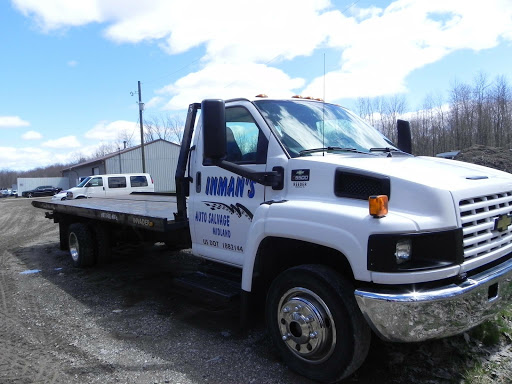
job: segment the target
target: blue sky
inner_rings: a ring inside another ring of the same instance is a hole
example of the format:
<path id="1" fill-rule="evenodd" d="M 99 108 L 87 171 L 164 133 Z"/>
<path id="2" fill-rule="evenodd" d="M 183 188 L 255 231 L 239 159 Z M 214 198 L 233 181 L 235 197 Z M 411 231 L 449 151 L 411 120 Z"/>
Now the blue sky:
<path id="1" fill-rule="evenodd" d="M 254 1 L 232 0 L 198 0 L 194 2 L 167 0 L 136 1 L 132 0 L 12 0 L 0 2 L 0 77 L 2 85 L 0 96 L 0 169 L 24 170 L 74 159 L 78 153 L 90 156 L 98 145 L 119 142 L 122 134 L 133 135 L 135 144 L 139 136 L 137 96 L 129 93 L 137 91 L 137 80 L 142 81 L 142 99 L 146 104 L 145 117 L 184 116 L 187 104 L 209 98 L 253 97 L 261 92 L 273 97 L 287 97 L 296 94 L 324 97 L 324 56 L 326 73 L 325 101 L 340 103 L 354 109 L 357 98 L 402 94 L 407 98 L 409 110 L 419 109 L 427 93 L 440 93 L 448 97 L 447 91 L 454 80 L 471 83 L 480 70 L 491 78 L 502 74 L 512 83 L 512 0 L 373 0 L 266 0 Z"/>

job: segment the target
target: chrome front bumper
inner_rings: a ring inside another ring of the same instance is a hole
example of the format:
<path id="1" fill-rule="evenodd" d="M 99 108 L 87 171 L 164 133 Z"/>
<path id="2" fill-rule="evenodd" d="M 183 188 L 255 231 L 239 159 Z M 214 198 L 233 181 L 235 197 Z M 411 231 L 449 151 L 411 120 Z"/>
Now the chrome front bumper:
<path id="1" fill-rule="evenodd" d="M 432 290 L 415 292 L 404 292 L 391 294 L 368 290 L 355 290 L 355 296 L 358 304 L 364 316 L 372 328 L 383 340 L 399 342 L 415 342 L 446 337 L 459 334 L 483 322 L 508 306 L 512 306 L 512 259 L 469 278 L 458 286 L 454 284 Z"/>

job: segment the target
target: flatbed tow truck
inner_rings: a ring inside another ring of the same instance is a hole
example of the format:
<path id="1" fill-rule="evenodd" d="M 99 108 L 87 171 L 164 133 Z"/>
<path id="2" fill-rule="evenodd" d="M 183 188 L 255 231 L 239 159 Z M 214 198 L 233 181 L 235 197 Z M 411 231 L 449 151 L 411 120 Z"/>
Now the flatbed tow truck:
<path id="1" fill-rule="evenodd" d="M 154 194 L 132 195 L 121 198 L 96 198 L 57 202 L 33 201 L 33 206 L 47 210 L 46 216 L 59 224 L 61 249 L 68 249 L 75 266 L 84 268 L 109 259 L 112 247 L 122 242 L 163 242 L 175 249 L 191 248 L 191 254 L 240 271 L 236 282 L 218 275 L 211 279 L 191 278 L 189 284 L 224 295 L 240 294 L 242 325 L 247 323 L 249 310 L 264 311 L 269 335 L 285 363 L 294 371 L 320 382 L 333 382 L 349 376 L 365 361 L 372 333 L 386 341 L 415 342 L 459 334 L 485 321 L 512 303 L 512 174 L 451 160 L 412 156 L 409 123 L 398 121 L 399 141 L 396 146 L 372 127 L 342 107 L 319 100 L 260 98 L 256 99 L 211 100 L 190 104 L 175 178 L 177 187 L 175 196 Z M 202 112 L 195 128 L 197 112 Z"/>

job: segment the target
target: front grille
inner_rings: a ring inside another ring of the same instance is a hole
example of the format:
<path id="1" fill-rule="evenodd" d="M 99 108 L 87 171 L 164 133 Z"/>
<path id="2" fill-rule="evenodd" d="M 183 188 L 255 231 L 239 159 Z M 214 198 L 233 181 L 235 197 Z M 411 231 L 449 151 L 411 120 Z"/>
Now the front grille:
<path id="1" fill-rule="evenodd" d="M 465 259 L 477 257 L 501 251 L 509 251 L 512 246 L 512 225 L 500 231 L 495 229 L 497 220 L 507 215 L 512 215 L 512 191 L 461 200 L 459 203 L 459 207 L 463 232 L 463 239 L 464 255 Z"/>

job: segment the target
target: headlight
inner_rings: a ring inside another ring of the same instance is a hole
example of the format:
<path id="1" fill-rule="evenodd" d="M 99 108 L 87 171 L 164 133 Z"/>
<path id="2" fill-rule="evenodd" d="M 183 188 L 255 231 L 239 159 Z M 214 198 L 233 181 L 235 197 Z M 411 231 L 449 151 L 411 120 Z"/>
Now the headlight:
<path id="1" fill-rule="evenodd" d="M 395 254 L 396 262 L 397 264 L 401 264 L 411 260 L 412 248 L 412 243 L 410 239 L 407 239 L 399 241 L 396 244 L 396 250 Z"/>
<path id="2" fill-rule="evenodd" d="M 462 227 L 457 229 L 434 232 L 424 232 L 393 234 L 374 234 L 369 236 L 368 243 L 368 257 L 367 262 L 368 270 L 376 272 L 395 272 L 422 271 L 432 269 L 448 267 L 453 265 L 460 264 L 464 261 Z"/>

